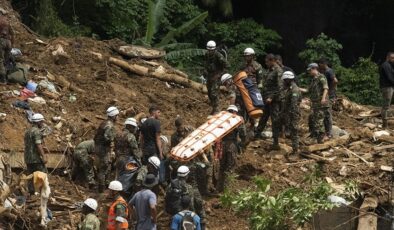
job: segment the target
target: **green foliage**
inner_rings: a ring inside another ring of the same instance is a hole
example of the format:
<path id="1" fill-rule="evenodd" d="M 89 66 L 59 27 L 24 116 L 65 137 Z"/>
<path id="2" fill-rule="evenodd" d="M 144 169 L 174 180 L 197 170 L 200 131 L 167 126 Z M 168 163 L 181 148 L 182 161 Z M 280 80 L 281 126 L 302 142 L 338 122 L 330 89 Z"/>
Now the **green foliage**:
<path id="1" fill-rule="evenodd" d="M 270 181 L 255 176 L 254 180 L 256 187 L 253 189 L 250 188 L 241 190 L 234 193 L 227 192 L 221 197 L 221 201 L 225 206 L 233 207 L 237 212 L 248 213 L 251 229 L 260 230 L 275 230 L 288 229 L 295 226 L 301 226 L 310 220 L 314 213 L 320 210 L 327 210 L 331 209 L 335 206 L 327 200 L 327 197 L 333 193 L 332 189 L 327 183 L 320 180 L 314 182 L 310 184 L 305 184 L 304 188 L 288 188 L 275 195 L 270 195 Z"/>
<path id="2" fill-rule="evenodd" d="M 202 3 L 207 6 L 210 7 L 217 7 L 220 11 L 222 15 L 227 17 L 232 15 L 233 13 L 233 8 L 232 1 L 230 0 L 202 0 Z"/>
<path id="3" fill-rule="evenodd" d="M 159 46 L 167 45 L 168 44 L 176 38 L 180 37 L 185 35 L 198 26 L 208 17 L 208 12 L 204 12 L 186 22 L 179 27 L 175 29 L 171 29 L 162 39 L 158 45 Z"/>
<path id="4" fill-rule="evenodd" d="M 148 0 L 148 20 L 146 28 L 145 42 L 148 44 L 151 44 L 154 35 L 158 30 L 159 25 L 161 20 L 164 15 L 164 10 L 166 2 L 165 0 L 159 0 L 155 3 L 154 4 L 152 0 Z"/>
<path id="5" fill-rule="evenodd" d="M 349 98 L 351 100 L 357 103 L 364 104 L 377 105 L 381 105 L 381 96 L 379 86 L 378 65 L 369 58 L 360 58 L 357 63 L 350 68 L 338 67 L 336 70 L 339 81 L 339 91 Z"/>
<path id="6" fill-rule="evenodd" d="M 40 34 L 51 37 L 56 36 L 65 35 L 63 36 L 68 36 L 72 35 L 70 28 L 62 22 L 57 13 L 51 0 L 41 0 L 36 2 L 36 10 L 37 14 L 33 24 L 33 29 L 37 31 Z"/>
<path id="7" fill-rule="evenodd" d="M 307 40 L 306 45 L 306 49 L 298 54 L 299 57 L 306 65 L 312 62 L 316 62 L 323 57 L 328 59 L 332 66 L 340 66 L 341 62 L 338 53 L 343 47 L 336 40 L 329 37 L 322 32 L 318 37 Z"/>
<path id="8" fill-rule="evenodd" d="M 265 55 L 268 48 L 277 47 L 281 46 L 279 42 L 281 38 L 278 33 L 272 30 L 264 28 L 263 26 L 257 23 L 252 19 L 241 19 L 241 20 L 224 23 L 212 23 L 208 25 L 209 33 L 209 38 L 215 40 L 219 44 L 223 44 L 229 47 L 228 52 L 230 66 L 232 72 L 236 71 L 243 62 L 242 55 L 244 48 L 251 47 L 255 50 L 257 57 Z"/>

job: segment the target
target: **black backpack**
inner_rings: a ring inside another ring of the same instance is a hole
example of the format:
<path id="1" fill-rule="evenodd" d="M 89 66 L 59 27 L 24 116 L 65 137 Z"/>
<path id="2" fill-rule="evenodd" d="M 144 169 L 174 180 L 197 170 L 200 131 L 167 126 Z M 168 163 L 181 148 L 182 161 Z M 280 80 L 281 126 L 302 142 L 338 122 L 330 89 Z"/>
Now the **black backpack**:
<path id="1" fill-rule="evenodd" d="M 194 221 L 193 219 L 196 214 L 194 212 L 188 211 L 184 211 L 177 213 L 182 216 L 181 224 L 179 230 L 195 230 L 196 228 L 196 224 L 195 226 Z"/>
<path id="2" fill-rule="evenodd" d="M 182 196 L 185 195 L 185 192 L 181 185 L 179 180 L 178 179 L 174 179 L 171 183 L 169 187 L 169 189 L 166 193 L 165 200 L 165 208 L 166 212 L 172 215 L 174 215 L 182 210 L 181 203 Z"/>

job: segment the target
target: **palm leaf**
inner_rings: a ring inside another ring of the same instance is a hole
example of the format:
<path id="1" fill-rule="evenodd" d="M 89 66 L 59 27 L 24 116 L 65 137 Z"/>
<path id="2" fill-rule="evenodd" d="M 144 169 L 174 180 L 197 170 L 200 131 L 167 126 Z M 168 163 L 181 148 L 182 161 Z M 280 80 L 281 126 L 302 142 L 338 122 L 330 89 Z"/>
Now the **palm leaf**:
<path id="1" fill-rule="evenodd" d="M 168 60 L 173 60 L 181 58 L 190 58 L 198 56 L 202 56 L 206 54 L 206 50 L 204 49 L 183 49 L 185 50 L 180 50 L 174 51 L 167 53 L 165 57 L 167 61 Z"/>
<path id="2" fill-rule="evenodd" d="M 161 19 L 164 15 L 166 0 L 158 0 L 155 4 L 152 0 L 148 0 L 148 18 L 146 31 L 145 40 L 146 43 L 151 44 L 154 35 L 158 30 L 160 23 Z"/>
<path id="3" fill-rule="evenodd" d="M 177 28 L 169 31 L 163 38 L 157 46 L 161 47 L 162 46 L 166 45 L 171 42 L 171 40 L 175 39 L 177 37 L 182 36 L 188 33 L 203 22 L 208 16 L 208 12 L 207 11 L 202 13 L 188 21 L 184 23 L 184 24 Z"/>

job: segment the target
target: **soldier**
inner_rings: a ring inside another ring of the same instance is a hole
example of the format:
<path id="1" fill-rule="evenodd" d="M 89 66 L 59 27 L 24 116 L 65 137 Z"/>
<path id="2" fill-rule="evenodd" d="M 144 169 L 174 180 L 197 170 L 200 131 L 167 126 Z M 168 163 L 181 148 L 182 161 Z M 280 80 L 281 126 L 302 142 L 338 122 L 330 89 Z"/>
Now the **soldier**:
<path id="1" fill-rule="evenodd" d="M 288 122 L 291 137 L 292 143 L 293 154 L 297 154 L 299 150 L 299 143 L 298 126 L 300 119 L 301 114 L 300 113 L 299 105 L 301 101 L 301 95 L 300 90 L 295 82 L 295 77 L 293 73 L 289 71 L 285 71 L 282 76 L 282 80 L 284 81 L 284 103 L 283 114 L 288 114 L 289 124 Z"/>
<path id="2" fill-rule="evenodd" d="M 82 214 L 86 215 L 85 216 L 85 219 L 78 225 L 78 229 L 81 230 L 100 230 L 100 221 L 96 215 L 95 215 L 98 205 L 96 200 L 91 198 L 89 198 L 84 201 L 84 204 L 82 208 Z"/>
<path id="3" fill-rule="evenodd" d="M 312 131 L 311 136 L 315 137 L 318 143 L 323 143 L 326 139 L 325 135 L 324 122 L 324 116 L 325 110 L 330 109 L 330 104 L 328 98 L 328 86 L 326 77 L 318 71 L 318 64 L 314 63 L 309 64 L 307 69 L 308 73 L 312 76 L 312 80 L 308 89 L 309 90 L 302 90 L 309 93 L 312 104 L 312 113 L 310 119 L 311 124 L 310 130 Z"/>
<path id="4" fill-rule="evenodd" d="M 117 172 L 123 169 L 125 164 L 129 157 L 133 157 L 136 161 L 140 161 L 142 154 L 138 146 L 138 143 L 136 139 L 135 134 L 138 128 L 136 120 L 133 118 L 128 118 L 125 122 L 123 131 L 116 136 L 114 141 L 116 160 L 116 164 Z"/>
<path id="5" fill-rule="evenodd" d="M 263 73 L 264 73 L 262 66 L 255 60 L 255 51 L 251 48 L 246 48 L 244 51 L 245 65 L 240 69 L 246 72 L 248 76 L 252 81 L 255 85 L 256 87 L 261 88 L 262 88 Z"/>
<path id="6" fill-rule="evenodd" d="M 155 156 L 151 156 L 148 160 L 148 164 L 146 165 L 144 165 L 139 169 L 135 184 L 134 188 L 134 192 L 137 192 L 141 187 L 146 175 L 150 174 L 154 175 L 157 179 L 158 182 L 159 180 L 159 175 L 160 165 L 161 163 L 159 158 Z"/>
<path id="7" fill-rule="evenodd" d="M 115 107 L 109 107 L 107 110 L 107 115 L 108 119 L 102 122 L 99 127 L 94 137 L 95 147 L 95 153 L 97 154 L 98 164 L 98 190 L 101 194 L 104 190 L 107 178 L 107 176 L 110 172 L 110 157 L 114 157 L 115 153 L 114 152 L 114 140 L 116 135 L 115 124 L 119 110 Z"/>
<path id="8" fill-rule="evenodd" d="M 117 181 L 111 181 L 108 187 L 110 191 L 109 196 L 109 198 L 114 199 L 114 200 L 110 207 L 108 211 L 107 226 L 107 230 L 127 230 L 129 226 L 128 222 L 129 212 L 129 206 L 125 199 L 121 196 L 121 193 L 123 189 L 121 182 Z"/>
<path id="9" fill-rule="evenodd" d="M 209 41 L 207 44 L 207 49 L 208 51 L 205 57 L 205 71 L 204 76 L 206 77 L 207 81 L 208 96 L 212 110 L 211 114 L 215 114 L 215 113 L 219 112 L 219 83 L 220 79 L 219 79 L 221 75 L 228 66 L 228 63 L 226 59 L 220 52 L 216 50 L 216 43 L 213 41 Z"/>
<path id="10" fill-rule="evenodd" d="M 390 52 L 387 54 L 386 61 L 380 66 L 379 70 L 380 80 L 379 78 L 380 88 L 382 93 L 383 99 L 383 104 L 381 112 L 382 119 L 383 123 L 383 127 L 384 129 L 388 128 L 388 113 L 394 93 L 394 52 Z"/>
<path id="11" fill-rule="evenodd" d="M 282 118 L 280 113 L 283 96 L 283 82 L 281 78 L 283 73 L 282 68 L 277 64 L 277 60 L 273 54 L 268 54 L 265 59 L 266 64 L 269 69 L 265 81 L 263 91 L 263 96 L 265 103 L 264 113 L 259 122 L 258 126 L 256 130 L 256 137 L 261 137 L 261 132 L 264 130 L 270 116 L 271 117 L 272 125 L 273 142 L 272 149 L 275 150 L 280 150 L 279 141 L 279 136 L 281 128 L 281 122 Z"/>
<path id="12" fill-rule="evenodd" d="M 178 168 L 177 173 L 177 178 L 171 181 L 171 184 L 167 188 L 165 199 L 165 209 L 169 214 L 174 215 L 179 212 L 182 211 L 181 202 L 183 196 L 189 196 L 191 199 L 191 203 L 190 210 L 196 212 L 200 216 L 201 220 L 201 225 L 202 229 L 205 229 L 206 222 L 205 218 L 205 212 L 204 207 L 203 200 L 200 193 L 197 188 L 194 187 L 188 183 L 190 170 L 187 166 L 183 165 Z"/>
<path id="13" fill-rule="evenodd" d="M 235 166 L 236 162 L 236 158 L 238 153 L 238 149 L 236 144 L 238 141 L 238 133 L 239 135 L 238 129 L 235 129 L 235 130 L 225 136 L 222 140 L 223 152 L 220 161 L 219 177 L 217 181 L 217 192 L 223 192 L 224 190 L 224 186 L 226 181 L 227 173 Z M 227 109 L 227 111 L 231 113 L 236 114 L 238 113 L 238 108 L 234 105 L 230 105 Z"/>
<path id="14" fill-rule="evenodd" d="M 34 173 L 35 171 L 39 171 L 47 173 L 47 169 L 45 165 L 47 161 L 47 157 L 45 153 L 44 149 L 46 149 L 43 142 L 43 135 L 40 129 L 44 128 L 44 118 L 42 114 L 37 113 L 32 116 L 32 127 L 26 131 L 24 138 L 25 149 L 24 152 L 24 158 L 27 168 L 27 173 L 30 174 Z M 28 188 L 30 193 L 34 193 L 33 184 L 31 180 L 28 184 Z"/>
<path id="15" fill-rule="evenodd" d="M 4 16 L 0 16 L 0 84 L 6 84 L 7 82 L 7 69 L 5 65 L 9 62 L 8 61 L 10 57 L 10 53 L 12 46 L 11 40 L 12 38 L 12 31 L 10 27 L 9 23 L 5 17 Z"/>
<path id="16" fill-rule="evenodd" d="M 72 176 L 73 180 L 77 177 L 80 172 L 82 172 L 85 182 L 87 182 L 90 189 L 91 189 L 95 186 L 94 173 L 93 164 L 94 160 L 93 155 L 94 155 L 95 145 L 94 140 L 86 140 L 88 141 L 84 141 L 77 145 L 74 151 L 73 158 L 73 165 Z"/>
<path id="17" fill-rule="evenodd" d="M 334 70 L 328 66 L 328 62 L 326 58 L 321 58 L 318 63 L 319 67 L 319 72 L 325 75 L 329 89 L 328 90 L 328 96 L 331 103 L 335 105 L 337 97 L 336 94 L 336 90 L 338 82 L 338 80 L 336 77 Z M 330 107 L 329 109 L 325 110 L 324 117 L 324 125 L 326 134 L 328 137 L 332 137 L 332 112 Z"/>

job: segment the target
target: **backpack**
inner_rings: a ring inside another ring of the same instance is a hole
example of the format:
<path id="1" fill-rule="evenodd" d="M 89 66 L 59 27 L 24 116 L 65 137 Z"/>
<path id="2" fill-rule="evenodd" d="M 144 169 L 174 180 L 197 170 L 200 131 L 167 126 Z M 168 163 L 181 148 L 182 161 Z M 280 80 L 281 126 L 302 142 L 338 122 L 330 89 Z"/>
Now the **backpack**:
<path id="1" fill-rule="evenodd" d="M 194 219 L 193 219 L 196 214 L 194 212 L 188 211 L 183 211 L 178 213 L 180 216 L 181 214 L 182 219 L 181 221 L 180 230 L 194 230 L 196 229 L 196 225 L 194 223 Z"/>
<path id="2" fill-rule="evenodd" d="M 165 208 L 166 212 L 172 215 L 174 215 L 182 210 L 181 203 L 182 196 L 185 195 L 185 192 L 181 185 L 179 180 L 178 179 L 174 179 L 171 183 L 169 187 L 169 189 L 166 193 L 165 200 Z"/>

